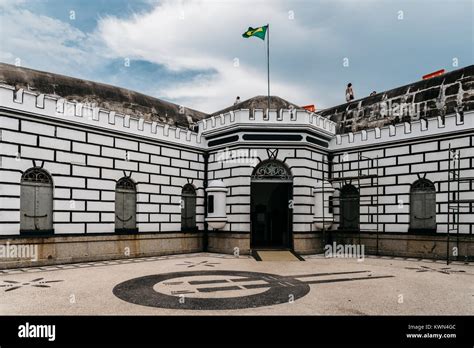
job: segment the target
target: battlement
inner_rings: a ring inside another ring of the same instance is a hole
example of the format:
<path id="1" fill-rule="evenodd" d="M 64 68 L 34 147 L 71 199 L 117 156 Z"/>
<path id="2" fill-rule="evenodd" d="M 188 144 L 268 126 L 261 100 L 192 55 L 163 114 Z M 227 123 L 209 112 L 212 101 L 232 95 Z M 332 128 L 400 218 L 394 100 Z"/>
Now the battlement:
<path id="1" fill-rule="evenodd" d="M 172 143 L 181 144 L 202 148 L 205 147 L 205 142 L 201 135 L 188 129 L 161 124 L 155 121 L 151 122 L 141 118 L 123 114 L 97 107 L 93 104 L 72 102 L 58 96 L 42 94 L 36 93 L 22 89 L 15 90 L 14 86 L 0 84 L 0 107 L 3 107 L 40 115 L 55 119 L 60 119 L 88 126 L 97 127 L 160 140 Z"/>
<path id="2" fill-rule="evenodd" d="M 337 128 L 337 123 L 319 114 L 300 109 L 272 109 L 268 110 L 260 109 L 246 109 L 232 110 L 201 120 L 196 123 L 198 131 L 148 121 L 142 118 L 97 107 L 93 104 L 68 101 L 60 96 L 37 93 L 20 88 L 16 90 L 13 86 L 0 84 L 0 106 L 9 109 L 22 111 L 32 114 L 92 127 L 115 131 L 181 145 L 186 145 L 203 149 L 208 146 L 204 136 L 226 129 L 243 126 L 250 126 L 254 128 L 310 128 L 328 136 L 330 140 L 330 148 L 334 149 L 349 148 L 388 142 L 444 133 L 457 132 L 463 129 L 474 129 L 474 110 L 460 111 L 446 115 L 409 121 L 340 134 L 336 134 Z"/>
<path id="3" fill-rule="evenodd" d="M 248 110 L 250 109 L 241 109 L 227 112 L 204 119 L 198 122 L 200 134 L 206 134 L 235 125 L 243 125 L 270 127 L 308 127 L 313 128 L 330 136 L 336 135 L 336 123 L 326 118 L 311 112 L 301 109 L 279 109 L 278 111 L 273 109 L 268 110 L 258 109 Z"/>
<path id="4" fill-rule="evenodd" d="M 425 119 L 380 127 L 342 134 L 337 134 L 330 142 L 330 148 L 334 149 L 351 148 L 355 148 L 366 145 L 374 145 L 378 143 L 385 143 L 400 140 L 406 140 L 444 133 L 454 132 L 458 132 L 464 129 L 470 129 L 474 130 L 474 111 L 466 113 L 458 113 L 445 116 L 439 116 L 435 118 Z"/>

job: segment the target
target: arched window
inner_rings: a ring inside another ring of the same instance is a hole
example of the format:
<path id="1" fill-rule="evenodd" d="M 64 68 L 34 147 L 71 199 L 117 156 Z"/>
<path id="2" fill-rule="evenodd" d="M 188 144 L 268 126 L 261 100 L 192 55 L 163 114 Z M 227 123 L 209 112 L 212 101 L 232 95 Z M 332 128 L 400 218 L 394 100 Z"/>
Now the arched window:
<path id="1" fill-rule="evenodd" d="M 136 221 L 136 187 L 134 182 L 128 177 L 120 178 L 116 185 L 115 210 L 115 228 L 116 232 L 128 233 L 137 232 Z"/>
<path id="2" fill-rule="evenodd" d="M 196 230 L 196 193 L 194 188 L 191 184 L 187 184 L 182 188 L 181 211 L 181 229 L 184 231 Z"/>
<path id="3" fill-rule="evenodd" d="M 37 167 L 33 167 L 24 172 L 21 179 L 20 208 L 21 213 L 20 220 L 20 233 L 53 233 L 53 182 L 51 177 L 44 169 Z"/>
<path id="4" fill-rule="evenodd" d="M 432 231 L 436 230 L 436 192 L 434 184 L 428 180 L 423 178 L 416 181 L 411 185 L 410 196 L 410 230 L 419 231 Z"/>
<path id="5" fill-rule="evenodd" d="M 360 205 L 359 192 L 354 186 L 349 184 L 343 187 L 340 192 L 340 228 L 346 230 L 358 230 L 359 226 L 360 212 Z"/>

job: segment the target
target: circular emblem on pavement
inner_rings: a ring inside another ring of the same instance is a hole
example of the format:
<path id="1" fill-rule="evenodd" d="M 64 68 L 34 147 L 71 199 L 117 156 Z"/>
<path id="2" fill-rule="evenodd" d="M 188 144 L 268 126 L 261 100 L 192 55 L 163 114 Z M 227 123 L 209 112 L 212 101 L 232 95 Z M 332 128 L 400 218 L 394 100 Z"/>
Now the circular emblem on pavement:
<path id="1" fill-rule="evenodd" d="M 123 300 L 131 303 L 146 306 L 170 309 L 213 310 L 245 309 L 287 303 L 305 296 L 310 290 L 309 285 L 292 277 L 264 273 L 235 271 L 224 271 L 214 270 L 205 271 L 178 272 L 145 276 L 128 280 L 115 286 L 113 290 L 114 295 Z"/>

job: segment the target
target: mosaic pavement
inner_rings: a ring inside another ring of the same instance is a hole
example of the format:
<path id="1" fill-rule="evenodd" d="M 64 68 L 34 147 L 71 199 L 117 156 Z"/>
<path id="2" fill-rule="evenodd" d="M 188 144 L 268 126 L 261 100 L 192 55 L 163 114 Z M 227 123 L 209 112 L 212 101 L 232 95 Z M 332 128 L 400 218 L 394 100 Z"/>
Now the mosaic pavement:
<path id="1" fill-rule="evenodd" d="M 285 315 L 352 314 L 356 315 L 389 314 L 399 315 L 412 314 L 474 314 L 474 265 L 457 262 L 448 266 L 441 261 L 422 260 L 382 257 L 368 257 L 363 260 L 351 259 L 328 259 L 320 255 L 306 256 L 304 262 L 267 261 L 259 262 L 248 256 L 235 257 L 230 255 L 198 253 L 188 254 L 94 262 L 5 270 L 0 272 L 1 313 L 6 315 L 27 314 L 59 314 L 66 315 L 89 314 L 132 314 L 183 315 L 202 314 Z"/>

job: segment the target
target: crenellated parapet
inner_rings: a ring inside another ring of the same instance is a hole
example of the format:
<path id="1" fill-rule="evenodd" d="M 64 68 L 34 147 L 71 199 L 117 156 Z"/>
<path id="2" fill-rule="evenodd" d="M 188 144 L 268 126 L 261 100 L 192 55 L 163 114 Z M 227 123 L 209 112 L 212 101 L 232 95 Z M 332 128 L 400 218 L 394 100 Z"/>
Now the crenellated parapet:
<path id="1" fill-rule="evenodd" d="M 361 146 L 420 138 L 426 136 L 461 131 L 465 129 L 474 129 L 474 110 L 465 111 L 461 110 L 444 115 L 428 118 L 424 118 L 359 130 L 355 132 L 337 133 L 337 123 L 318 113 L 310 112 L 303 109 L 280 109 L 276 110 L 246 109 L 233 110 L 201 120 L 196 123 L 196 131 L 160 123 L 155 121 L 151 122 L 137 116 L 124 114 L 98 107 L 93 104 L 70 101 L 56 95 L 41 94 L 22 89 L 16 89 L 11 85 L 0 84 L 0 107 L 13 112 L 24 112 L 30 115 L 43 117 L 47 119 L 64 121 L 68 123 L 80 125 L 153 139 L 165 142 L 205 149 L 207 145 L 206 137 L 228 130 L 247 129 L 273 129 L 282 131 L 290 129 L 311 129 L 330 138 L 329 149 L 354 148 Z"/>
<path id="2" fill-rule="evenodd" d="M 387 143 L 399 140 L 406 140 L 417 139 L 429 136 L 438 135 L 449 133 L 456 133 L 468 129 L 474 131 L 474 111 L 463 114 L 459 113 L 427 119 L 422 119 L 414 121 L 362 130 L 357 132 L 350 132 L 343 134 L 337 134 L 330 142 L 330 149 L 357 148 L 363 146 Z"/>
<path id="3" fill-rule="evenodd" d="M 41 94 L 22 89 L 16 90 L 13 86 L 0 84 L 0 106 L 9 109 L 17 111 L 22 111 L 34 115 L 39 115 L 56 120 L 62 120 L 87 126 L 131 134 L 138 136 L 151 138 L 167 142 L 186 145 L 201 148 L 205 147 L 205 141 L 201 135 L 189 129 L 171 126 L 167 124 L 162 124 L 155 121 L 151 122 L 133 115 L 127 115 L 97 107 L 93 104 L 72 102 L 58 96 Z"/>
<path id="4" fill-rule="evenodd" d="M 297 127 L 307 127 L 312 128 L 329 136 L 334 136 L 336 133 L 336 123 L 315 113 L 309 112 L 303 109 L 287 109 L 271 110 L 255 109 L 251 110 L 245 109 L 240 109 L 209 117 L 198 122 L 200 134 L 206 135 L 234 126 L 249 126 L 253 128 L 264 127 L 277 127 L 279 128 L 284 127 L 288 128 Z"/>

